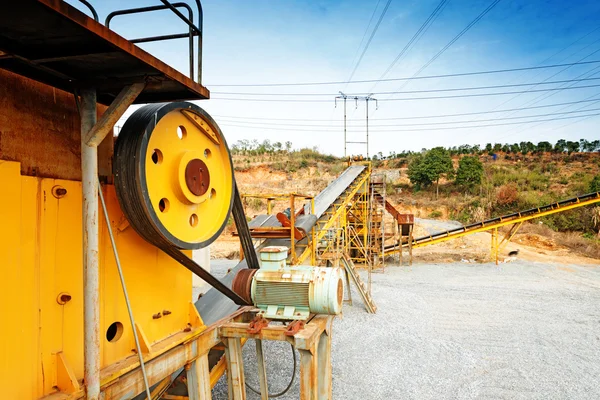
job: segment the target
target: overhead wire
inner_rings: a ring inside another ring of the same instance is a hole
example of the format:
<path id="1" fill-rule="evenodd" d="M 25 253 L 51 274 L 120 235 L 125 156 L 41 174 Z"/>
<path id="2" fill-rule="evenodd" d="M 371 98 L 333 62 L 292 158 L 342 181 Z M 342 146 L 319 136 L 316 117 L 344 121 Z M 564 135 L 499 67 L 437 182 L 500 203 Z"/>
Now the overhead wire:
<path id="1" fill-rule="evenodd" d="M 390 5 L 392 0 L 388 0 L 375 26 L 362 52 L 349 77 L 348 82 L 351 81 L 359 66 L 375 35 L 378 30 L 381 23 Z"/>
<path id="2" fill-rule="evenodd" d="M 486 124 L 467 126 L 430 128 L 408 129 L 380 130 L 370 130 L 370 133 L 386 133 L 409 132 L 428 131 L 449 130 L 466 129 L 499 126 L 514 125 L 552 121 L 563 120 L 586 117 L 600 115 L 600 113 L 578 116 L 571 116 L 551 118 L 531 121 L 512 122 L 493 124 Z M 251 129 L 287 131 L 295 131 L 319 133 L 326 132 L 339 132 L 339 129 L 313 129 L 291 128 L 282 128 L 267 126 L 254 126 L 240 125 L 224 122 L 223 125 Z"/>
<path id="3" fill-rule="evenodd" d="M 494 96 L 503 95 L 507 95 L 526 92 L 530 93 L 556 91 L 569 90 L 583 89 L 596 87 L 600 87 L 600 85 L 582 85 L 580 86 L 576 86 L 561 88 L 556 88 L 538 89 L 526 91 L 511 91 L 503 92 L 481 93 L 476 93 L 456 95 L 435 96 L 419 97 L 395 98 L 381 99 L 377 100 L 380 102 L 383 101 L 387 102 L 396 101 L 414 101 L 423 100 L 446 99 L 461 98 Z M 330 103 L 330 100 L 308 99 L 310 100 L 288 99 L 257 99 L 216 97 L 211 100 L 235 101 L 256 102 L 283 102 L 306 103 Z"/>
<path id="4" fill-rule="evenodd" d="M 417 76 L 393 78 L 346 81 L 332 81 L 310 82 L 273 83 L 239 84 L 207 84 L 206 87 L 274 87 L 297 86 L 312 86 L 350 84 L 357 84 L 379 82 L 408 81 L 447 78 L 504 73 L 507 73 L 543 69 L 558 68 L 573 65 L 582 65 L 600 63 L 600 60 L 592 60 L 594 61 L 577 62 L 556 64 L 539 66 L 500 69 L 494 70 L 474 71 L 458 73 L 421 76 Z"/>
<path id="5" fill-rule="evenodd" d="M 363 47 L 363 44 L 372 22 L 375 16 L 376 12 L 379 7 L 381 0 L 378 0 L 369 20 L 369 22 L 364 32 L 359 45 L 356 51 L 352 61 L 352 64 L 354 64 L 361 48 Z"/>
<path id="6" fill-rule="evenodd" d="M 518 110 L 520 111 L 525 110 L 556 107 L 567 105 L 573 105 L 597 101 L 593 100 L 584 99 L 579 101 L 565 102 L 545 105 L 498 110 L 494 110 L 474 112 L 434 115 L 414 116 L 383 118 L 374 118 L 369 121 L 398 120 L 426 119 L 437 118 L 443 118 L 474 115 L 499 113 Z M 212 115 L 216 118 L 237 119 L 243 119 L 267 121 L 306 121 L 308 118 L 284 118 L 262 117 L 245 117 L 221 115 Z M 318 119 L 310 118 L 311 121 L 332 121 L 329 119 Z"/>
<path id="7" fill-rule="evenodd" d="M 482 122 L 499 121 L 532 118 L 552 116 L 557 115 L 572 114 L 580 112 L 600 111 L 600 107 L 596 109 L 590 109 L 582 111 L 572 110 L 574 111 L 548 113 L 542 114 L 509 117 L 485 119 L 475 121 L 469 120 L 454 121 L 434 122 L 420 123 L 398 124 L 370 124 L 370 127 L 376 128 L 379 127 L 396 127 L 417 126 L 446 125 L 468 123 Z M 234 121 L 221 120 L 225 123 L 232 122 L 236 124 L 242 124 L 251 126 L 254 125 L 265 126 L 264 122 Z M 338 125 L 324 124 L 301 124 L 302 127 L 317 127 L 334 128 Z M 268 123 L 268 126 L 298 126 L 298 124 L 286 123 Z M 365 125 L 348 125 L 348 127 L 362 127 Z"/>
<path id="8" fill-rule="evenodd" d="M 452 39 L 429 60 L 418 70 L 414 73 L 413 78 L 417 76 L 427 68 L 434 62 L 446 51 L 467 32 L 475 25 L 488 13 L 502 0 L 495 0 L 485 9 L 473 20 L 460 32 Z M 406 81 L 399 90 L 400 90 L 408 84 Z"/>
<path id="9" fill-rule="evenodd" d="M 367 93 L 363 92 L 348 94 L 346 98 L 351 99 L 355 96 L 370 95 L 403 94 L 409 94 L 428 93 L 443 92 L 462 91 L 473 90 L 494 89 L 514 87 L 537 86 L 542 85 L 559 84 L 597 80 L 600 78 L 577 78 L 571 79 L 554 81 L 546 82 L 548 81 L 526 83 L 512 84 L 495 85 L 467 87 L 436 89 L 405 91 L 371 92 Z M 338 95 L 335 93 L 276 93 L 222 92 L 212 92 L 212 94 L 225 95 L 263 96 L 324 96 L 329 97 Z"/>
<path id="10" fill-rule="evenodd" d="M 441 0 L 425 21 L 419 28 L 398 54 L 392 62 L 381 75 L 379 79 L 383 79 L 396 65 L 410 50 L 412 46 L 417 44 L 437 18 L 449 0 Z M 372 91 L 380 82 L 375 82 L 369 91 Z"/>
<path id="11" fill-rule="evenodd" d="M 576 44 L 598 30 L 600 26 L 596 26 L 593 30 L 582 36 L 577 39 L 545 59 L 537 65 L 541 65 L 546 62 L 547 62 L 557 55 Z M 593 45 L 599 41 L 596 40 L 559 61 L 562 62 L 568 59 Z M 494 110 L 501 106 L 510 102 L 526 93 L 521 93 L 515 95 L 508 99 L 502 102 L 492 109 Z M 572 67 L 573 66 L 564 66 L 566 67 L 548 77 L 542 82 L 540 84 L 548 80 Z M 584 60 L 597 52 L 597 51 L 589 54 L 578 61 L 579 62 Z M 526 102 L 522 104 L 521 103 L 521 107 L 531 104 L 530 102 Z M 512 112 L 508 116 L 512 115 L 519 111 L 511 110 Z M 542 72 L 538 72 L 534 77 L 540 75 Z M 536 85 L 535 85 L 530 89 L 535 89 Z M 540 101 L 532 103 L 535 104 L 540 103 L 538 102 Z M 567 107 L 560 109 L 562 110 L 569 107 Z M 480 119 L 476 119 L 473 121 L 477 121 Z M 524 73 L 519 75 L 524 76 Z M 558 93 L 559 91 L 554 93 L 554 94 Z"/>

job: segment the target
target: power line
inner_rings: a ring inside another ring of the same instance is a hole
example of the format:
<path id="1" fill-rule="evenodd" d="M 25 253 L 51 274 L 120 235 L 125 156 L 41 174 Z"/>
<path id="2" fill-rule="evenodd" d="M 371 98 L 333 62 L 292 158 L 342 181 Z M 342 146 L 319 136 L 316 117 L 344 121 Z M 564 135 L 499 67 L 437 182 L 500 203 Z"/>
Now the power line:
<path id="1" fill-rule="evenodd" d="M 500 121 L 520 119 L 531 118 L 546 117 L 550 116 L 572 114 L 595 111 L 600 111 L 600 107 L 595 109 L 579 110 L 531 115 L 510 117 L 495 118 L 478 120 L 468 120 L 452 121 L 438 122 L 420 123 L 398 124 L 389 124 L 369 125 L 374 128 L 381 127 L 396 127 L 419 126 L 442 125 L 446 125 L 470 123 Z M 249 126 L 255 125 L 266 126 L 264 122 L 232 121 L 237 124 L 249 124 Z M 303 127 L 318 127 L 333 128 L 337 125 L 313 124 L 302 124 Z M 298 124 L 272 123 L 268 123 L 268 126 L 298 126 Z M 352 128 L 363 127 L 363 125 L 351 125 Z M 222 121 L 226 123 L 230 121 Z"/>
<path id="2" fill-rule="evenodd" d="M 433 79 L 459 77 L 467 76 L 517 72 L 522 71 L 555 68 L 569 66 L 591 64 L 600 63 L 600 60 L 577 62 L 540 66 L 525 67 L 505 69 L 481 71 L 423 76 L 417 76 L 396 78 L 378 79 L 365 80 L 343 81 L 306 82 L 288 83 L 269 83 L 247 84 L 208 84 L 207 87 L 267 87 L 290 86 L 311 86 L 326 85 L 355 84 L 380 82 L 403 81 Z"/>
<path id="3" fill-rule="evenodd" d="M 420 116 L 385 118 L 376 118 L 370 119 L 375 121 L 392 120 L 405 120 L 420 119 L 441 118 L 476 115 L 487 114 L 500 113 L 512 111 L 520 111 L 533 109 L 546 108 L 579 104 L 598 101 L 585 99 L 577 101 L 558 103 L 546 105 L 497 110 L 484 111 L 464 113 L 447 114 Z M 242 119 L 269 121 L 306 121 L 308 118 L 300 118 L 296 119 L 290 118 L 277 118 L 245 117 L 218 115 L 213 116 L 217 118 Z M 331 119 L 315 119 L 311 118 L 310 121 L 331 121 Z"/>
<path id="4" fill-rule="evenodd" d="M 538 120 L 517 122 L 511 122 L 495 124 L 487 124 L 467 126 L 455 127 L 426 128 L 412 129 L 388 130 L 378 130 L 373 132 L 376 133 L 412 132 L 425 131 L 451 130 L 501 126 L 514 125 L 532 123 L 553 121 L 598 116 L 600 113 L 596 113 L 594 114 L 551 118 Z M 322 129 L 311 129 L 289 128 L 280 128 L 265 126 L 245 126 L 225 123 L 222 125 L 251 129 L 287 131 L 297 131 L 318 133 L 325 132 L 339 132 L 339 129 L 330 130 Z"/>
<path id="5" fill-rule="evenodd" d="M 381 1 L 382 0 L 378 0 L 372 14 L 368 24 L 364 32 L 359 45 L 353 58 L 352 63 L 355 61 L 361 48 L 362 48 L 365 38 L 373 20 L 377 10 Z"/>
<path id="6" fill-rule="evenodd" d="M 388 0 L 372 32 L 370 37 L 365 46 L 348 80 L 348 82 L 351 81 L 366 52 L 370 45 L 372 40 L 374 37 L 387 11 L 392 0 Z"/>
<path id="7" fill-rule="evenodd" d="M 448 99 L 458 98 L 481 97 L 491 96 L 506 95 L 521 93 L 529 93 L 544 92 L 568 90 L 583 89 L 596 87 L 600 87 L 600 85 L 584 85 L 578 86 L 560 88 L 536 89 L 537 90 L 519 91 L 498 92 L 490 93 L 480 93 L 456 95 L 422 97 L 402 98 L 392 98 L 380 100 L 379 101 L 391 102 L 392 101 L 410 101 L 425 100 Z M 278 102 L 283 103 L 283 102 L 306 103 L 323 103 L 330 102 L 330 100 L 325 100 L 313 99 L 307 100 L 285 99 L 258 99 L 236 98 L 211 98 L 214 100 L 235 101 L 258 102 Z"/>
<path id="8" fill-rule="evenodd" d="M 412 76 L 416 77 L 430 65 L 434 62 L 450 47 L 468 31 L 502 0 L 494 0 L 491 4 L 472 21 L 458 34 L 427 62 Z M 404 87 L 407 83 L 406 81 L 402 87 Z"/>
<path id="9" fill-rule="evenodd" d="M 354 96 L 362 96 L 372 94 L 377 94 L 381 95 L 390 94 L 415 94 L 422 93 L 445 92 L 459 91 L 474 90 L 493 89 L 516 87 L 534 86 L 556 84 L 560 84 L 596 80 L 600 79 L 600 78 L 577 78 L 575 79 L 553 81 L 547 81 L 528 83 L 495 85 L 472 87 L 438 89 L 403 91 L 380 92 L 376 92 L 348 94 L 346 98 L 351 98 Z M 259 96 L 325 96 L 329 97 L 338 95 L 339 94 L 325 93 L 260 93 L 238 92 L 212 92 L 212 94 L 225 95 L 236 95 Z"/>
<path id="10" fill-rule="evenodd" d="M 409 51 L 409 49 L 414 43 L 415 45 L 426 32 L 431 25 L 439 15 L 446 4 L 448 0 L 441 0 L 440 2 L 417 31 L 411 38 L 400 52 L 380 77 L 380 79 L 384 78 L 394 67 L 399 60 Z M 378 84 L 376 82 L 373 88 Z"/>

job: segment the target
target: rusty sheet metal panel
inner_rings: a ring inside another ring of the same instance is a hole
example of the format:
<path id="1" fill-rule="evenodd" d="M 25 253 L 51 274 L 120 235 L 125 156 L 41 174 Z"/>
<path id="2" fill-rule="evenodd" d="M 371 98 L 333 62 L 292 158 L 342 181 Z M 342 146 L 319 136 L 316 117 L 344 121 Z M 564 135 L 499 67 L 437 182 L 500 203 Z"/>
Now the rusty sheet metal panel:
<path id="1" fill-rule="evenodd" d="M 21 163 L 21 173 L 25 175 L 74 180 L 81 180 L 80 141 L 80 122 L 73 95 L 10 72 L 0 69 L 0 160 L 17 161 Z M 99 173 L 103 176 L 110 176 L 112 168 L 111 163 L 113 143 L 112 135 L 108 135 L 99 148 Z M 98 117 L 106 110 L 106 106 L 98 105 Z"/>
<path id="2" fill-rule="evenodd" d="M 412 214 L 398 214 L 397 222 L 402 225 L 407 225 L 414 224 L 414 215 Z"/>

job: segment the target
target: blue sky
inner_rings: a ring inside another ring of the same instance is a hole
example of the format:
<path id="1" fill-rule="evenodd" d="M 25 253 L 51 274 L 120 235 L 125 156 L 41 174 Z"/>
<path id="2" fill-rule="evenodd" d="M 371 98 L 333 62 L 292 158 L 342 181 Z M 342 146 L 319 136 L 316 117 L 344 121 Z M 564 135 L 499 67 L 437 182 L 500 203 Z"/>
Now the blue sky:
<path id="1" fill-rule="evenodd" d="M 342 106 L 334 107 L 334 95 L 342 89 L 348 94 L 372 91 L 379 102 L 377 110 L 371 105 L 370 153 L 411 150 L 440 145 L 483 144 L 488 142 L 551 141 L 561 139 L 600 138 L 597 126 L 600 116 L 579 117 L 600 114 L 600 87 L 519 94 L 430 100 L 388 101 L 392 98 L 425 96 L 421 94 L 380 95 L 385 91 L 414 91 L 569 80 L 600 77 L 600 63 L 531 71 L 409 81 L 405 86 L 402 82 L 289 87 L 225 87 L 217 85 L 343 81 L 348 79 L 387 1 L 228 1 L 204 0 L 204 25 L 203 84 L 212 91 L 212 99 L 198 103 L 216 118 L 231 145 L 241 139 L 292 141 L 295 147 L 318 146 L 320 150 L 338 155 L 343 154 Z M 572 1 L 502 0 L 419 75 L 424 76 L 600 60 L 600 1 Z M 354 76 L 353 80 L 378 79 L 441 0 L 404 1 L 392 0 Z M 410 77 L 488 6 L 493 0 L 449 0 L 424 35 L 385 78 Z M 182 24 L 167 12 L 115 19 L 111 27 L 126 38 L 184 31 Z M 141 45 L 157 57 L 187 74 L 187 46 L 184 40 Z M 356 107 L 348 102 L 349 140 L 364 140 L 365 105 L 363 101 Z M 600 84 L 600 79 L 571 83 L 459 92 L 464 93 L 535 90 Z M 427 117 L 460 113 L 482 112 L 540 106 L 550 107 L 468 116 L 389 120 L 393 118 Z M 102 21 L 110 11 L 124 7 L 119 1 L 93 1 Z M 129 7 L 159 4 L 159 0 L 127 1 Z M 365 153 L 362 145 L 349 145 L 349 154 Z M 599 101 L 559 106 L 555 104 L 595 99 Z M 559 120 L 517 124 L 521 122 L 553 118 L 569 118 Z M 258 97 L 224 93 L 261 93 Z M 223 97 L 247 99 L 243 101 L 227 101 Z M 321 102 L 293 102 L 288 100 L 314 100 Z M 278 100 L 259 102 L 252 99 Z"/>

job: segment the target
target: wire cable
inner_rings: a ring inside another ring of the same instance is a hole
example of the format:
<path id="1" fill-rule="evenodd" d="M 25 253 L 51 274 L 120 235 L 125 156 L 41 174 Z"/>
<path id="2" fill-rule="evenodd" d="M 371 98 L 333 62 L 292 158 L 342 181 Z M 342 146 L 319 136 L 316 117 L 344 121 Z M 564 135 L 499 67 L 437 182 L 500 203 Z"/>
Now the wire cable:
<path id="1" fill-rule="evenodd" d="M 441 0 L 425 21 L 407 43 L 392 62 L 386 69 L 382 74 L 379 79 L 383 79 L 407 53 L 413 44 L 417 45 L 416 44 L 426 32 L 431 25 L 439 15 L 447 3 L 448 0 Z M 379 82 L 376 82 L 373 86 L 370 91 L 376 86 Z"/>
<path id="2" fill-rule="evenodd" d="M 369 38 L 357 62 L 352 71 L 348 80 L 348 84 L 351 81 L 366 52 L 370 45 L 372 40 L 374 37 L 389 7 L 392 0 L 388 0 Z"/>
<path id="3" fill-rule="evenodd" d="M 495 0 L 483 11 L 472 21 L 460 32 L 452 39 L 414 74 L 413 77 L 416 77 L 434 62 L 449 48 L 477 23 L 490 11 L 502 0 Z M 402 87 L 406 86 L 407 82 L 405 82 Z"/>
<path id="4" fill-rule="evenodd" d="M 460 91 L 475 90 L 494 89 L 514 87 L 521 87 L 557 84 L 563 84 L 577 82 L 591 81 L 600 79 L 600 78 L 581 78 L 577 77 L 573 79 L 553 81 L 547 81 L 527 83 L 480 86 L 470 87 L 451 88 L 441 89 L 416 90 L 408 91 L 401 91 L 358 93 L 347 94 L 347 98 L 352 100 L 354 96 L 375 95 L 398 94 L 411 94 L 428 93 L 445 92 Z M 225 95 L 263 96 L 324 96 L 329 97 L 336 96 L 338 93 L 260 93 L 252 92 L 212 92 L 212 94 Z"/>
<path id="5" fill-rule="evenodd" d="M 600 113 L 595 114 L 561 117 L 537 120 L 530 121 L 512 122 L 493 124 L 487 124 L 467 126 L 431 128 L 411 129 L 387 130 L 378 130 L 370 131 L 370 133 L 384 133 L 407 132 L 427 131 L 448 130 L 464 129 L 499 126 L 515 125 L 531 123 L 544 122 L 570 119 L 587 117 L 600 115 Z M 322 129 L 309 129 L 281 128 L 266 126 L 249 126 L 239 125 L 223 122 L 222 125 L 226 125 L 231 127 L 235 127 L 251 129 L 286 131 L 293 131 L 310 132 L 318 134 L 324 132 L 339 132 L 339 129 L 332 130 Z"/>
<path id="6" fill-rule="evenodd" d="M 456 95 L 437 96 L 419 97 L 399 98 L 379 99 L 378 101 L 390 102 L 391 101 L 411 101 L 426 100 L 449 99 L 458 98 L 481 97 L 491 96 L 506 95 L 521 93 L 530 93 L 556 91 L 569 90 L 584 89 L 588 88 L 599 87 L 600 85 L 584 85 L 578 86 L 560 88 L 536 89 L 535 90 L 521 91 L 496 92 L 492 93 L 480 93 Z M 326 100 L 312 99 L 308 100 L 286 99 L 258 99 L 236 98 L 231 98 L 218 97 L 211 100 L 237 101 L 256 102 L 283 102 L 306 103 L 330 103 L 330 100 Z"/>
<path id="7" fill-rule="evenodd" d="M 425 119 L 438 118 L 444 118 L 462 116 L 500 113 L 512 111 L 520 111 L 534 109 L 556 107 L 568 105 L 572 105 L 591 102 L 595 102 L 597 100 L 589 100 L 589 98 L 583 100 L 536 106 L 497 110 L 474 112 L 436 115 L 416 116 L 399 117 L 389 118 L 370 118 L 370 121 L 399 120 Z M 245 117 L 221 115 L 213 115 L 217 118 L 257 120 L 264 121 L 306 121 L 306 118 L 300 118 L 296 119 L 292 118 L 277 118 L 267 117 L 263 118 L 259 117 Z M 331 119 L 310 119 L 313 121 L 330 122 Z"/>
<path id="8" fill-rule="evenodd" d="M 287 393 L 291 388 L 295 380 L 296 373 L 297 367 L 297 360 L 295 351 L 293 345 L 290 343 L 293 359 L 293 370 L 290 381 L 285 389 L 278 393 L 274 394 L 267 394 L 268 398 L 275 398 L 280 397 Z M 260 396 L 261 395 L 261 391 L 254 388 L 246 382 L 246 387 L 256 394 Z"/>
<path id="9" fill-rule="evenodd" d="M 362 48 L 363 44 L 372 22 L 375 16 L 376 12 L 379 7 L 381 0 L 378 0 L 374 9 L 371 15 L 371 17 L 367 26 L 364 32 L 359 45 L 356 51 L 352 61 L 353 65 L 355 61 L 361 48 Z"/>
<path id="10" fill-rule="evenodd" d="M 566 66 L 591 64 L 600 63 L 600 60 L 593 60 L 595 61 L 576 62 L 537 66 L 512 68 L 493 70 L 468 72 L 422 76 L 418 76 L 394 78 L 346 81 L 303 82 L 291 83 L 269 83 L 247 84 L 208 84 L 207 87 L 268 87 L 291 86 L 313 86 L 326 85 L 355 84 L 379 82 L 406 81 L 446 78 L 460 77 L 478 75 L 484 75 L 502 73 L 508 73 L 542 69 L 557 68 Z"/>
<path id="11" fill-rule="evenodd" d="M 531 115 L 496 118 L 477 120 L 468 120 L 421 123 L 397 124 L 370 124 L 370 127 L 376 128 L 379 127 L 398 127 L 419 126 L 442 125 L 447 125 L 469 123 L 500 121 L 521 119 L 530 118 L 547 117 L 551 116 L 571 114 L 594 111 L 600 111 L 600 108 L 579 111 L 578 110 Z M 232 122 L 238 124 L 243 124 L 252 127 L 256 125 L 265 126 L 265 124 L 261 122 L 239 121 L 230 121 L 222 120 L 223 123 L 227 123 Z M 331 128 L 335 128 L 340 125 L 310 124 L 302 124 L 301 127 Z M 268 126 L 298 126 L 298 124 L 288 123 L 268 123 Z M 363 128 L 364 124 L 359 125 L 347 125 L 348 128 Z"/>

